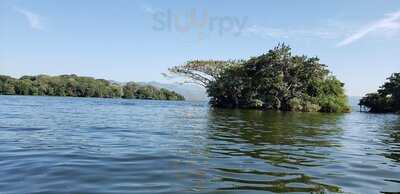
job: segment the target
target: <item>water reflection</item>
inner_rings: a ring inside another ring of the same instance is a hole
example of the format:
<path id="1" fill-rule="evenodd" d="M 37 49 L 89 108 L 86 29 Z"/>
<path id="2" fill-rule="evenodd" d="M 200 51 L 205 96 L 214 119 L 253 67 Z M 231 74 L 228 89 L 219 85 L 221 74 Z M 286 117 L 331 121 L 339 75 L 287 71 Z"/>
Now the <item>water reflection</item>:
<path id="1" fill-rule="evenodd" d="M 389 145 L 386 151 L 385 157 L 386 157 L 396 162 L 400 163 L 400 119 L 397 119 L 396 122 L 391 123 L 387 123 L 383 125 L 383 129 L 382 134 L 385 138 L 381 141 L 385 144 Z"/>
<path id="2" fill-rule="evenodd" d="M 224 160 L 223 164 L 214 166 L 220 175 L 217 181 L 225 183 L 219 190 L 261 190 L 275 192 L 341 192 L 340 187 L 324 183 L 318 178 L 307 173 L 307 169 L 324 165 L 335 162 L 335 158 L 329 154 L 342 145 L 338 141 L 343 131 L 338 125 L 344 115 L 340 114 L 335 115 L 314 113 L 281 113 L 250 110 L 241 111 L 223 110 L 212 110 L 210 114 L 209 125 L 210 132 L 209 136 L 210 142 L 206 149 L 216 158 L 220 158 Z"/>

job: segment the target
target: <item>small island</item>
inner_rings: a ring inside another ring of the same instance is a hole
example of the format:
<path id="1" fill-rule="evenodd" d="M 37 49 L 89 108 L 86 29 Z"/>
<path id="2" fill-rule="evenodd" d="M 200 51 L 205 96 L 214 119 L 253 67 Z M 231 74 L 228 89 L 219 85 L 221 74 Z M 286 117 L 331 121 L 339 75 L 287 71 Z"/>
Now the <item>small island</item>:
<path id="1" fill-rule="evenodd" d="M 344 84 L 331 74 L 326 65 L 320 63 L 319 58 L 315 57 L 310 58 L 304 55 L 292 55 L 290 47 L 284 44 L 280 44 L 261 56 L 251 58 L 247 60 L 231 60 L 227 61 L 205 60 L 207 61 L 198 60 L 190 61 L 183 65 L 175 66 L 169 69 L 171 76 L 177 76 L 189 79 L 188 82 L 193 82 L 204 86 L 207 90 L 210 100 L 211 105 L 215 107 L 234 108 L 244 108 L 267 109 L 286 111 L 315 112 L 349 112 L 350 108 L 344 90 Z"/>
<path id="2" fill-rule="evenodd" d="M 365 96 L 360 100 L 359 104 L 361 109 L 366 109 L 370 112 L 375 113 L 400 113 L 400 73 L 394 73 L 387 79 L 388 81 L 381 86 L 379 90 L 375 93 L 370 93 Z"/>
<path id="3" fill-rule="evenodd" d="M 159 89 L 149 85 L 141 85 L 134 82 L 129 82 L 125 84 L 121 84 L 103 79 L 97 79 L 90 77 L 77 76 L 73 74 L 71 75 L 49 76 L 50 75 L 27 76 L 23 76 L 18 79 L 3 75 L 0 75 L 0 95 L 21 95 L 44 96 L 57 96 L 80 97 L 116 98 L 133 99 L 165 100 L 186 100 L 183 96 L 175 92 L 163 88 Z"/>

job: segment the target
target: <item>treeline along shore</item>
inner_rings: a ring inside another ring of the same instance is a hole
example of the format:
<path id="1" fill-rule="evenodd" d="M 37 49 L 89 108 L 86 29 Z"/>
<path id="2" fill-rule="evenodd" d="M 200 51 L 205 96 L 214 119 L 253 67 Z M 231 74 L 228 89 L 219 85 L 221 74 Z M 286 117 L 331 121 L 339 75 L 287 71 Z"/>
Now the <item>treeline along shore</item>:
<path id="1" fill-rule="evenodd" d="M 289 45 L 280 44 L 262 55 L 247 59 L 222 61 L 218 60 L 197 60 L 189 61 L 182 65 L 173 66 L 169 70 L 170 76 L 184 77 L 189 82 L 198 84 L 206 88 L 210 101 L 211 106 L 226 108 L 243 108 L 285 111 L 312 112 L 351 112 L 345 92 L 344 84 L 330 72 L 327 65 L 320 63 L 319 58 L 292 54 Z M 183 96 L 173 91 L 148 85 L 142 85 L 132 82 L 121 84 L 106 80 L 73 75 L 47 76 L 49 75 L 24 76 L 18 79 L 0 74 L 0 95 L 26 95 L 49 96 L 94 97 L 107 98 L 143 99 L 162 100 L 184 100 Z M 374 113 L 400 113 L 400 73 L 393 73 L 381 87 L 374 93 L 366 94 L 359 102 L 360 107 Z"/>
<path id="2" fill-rule="evenodd" d="M 173 91 L 161 88 L 161 89 L 148 85 L 141 85 L 134 82 L 129 82 L 125 84 L 114 83 L 114 82 L 103 79 L 97 79 L 90 77 L 77 76 L 73 74 L 71 75 L 49 76 L 50 75 L 23 76 L 18 79 L 4 75 L 0 75 L 0 95 L 21 95 L 44 96 L 59 96 L 82 97 L 114 98 L 137 99 L 164 100 L 185 100 L 183 96 Z"/>

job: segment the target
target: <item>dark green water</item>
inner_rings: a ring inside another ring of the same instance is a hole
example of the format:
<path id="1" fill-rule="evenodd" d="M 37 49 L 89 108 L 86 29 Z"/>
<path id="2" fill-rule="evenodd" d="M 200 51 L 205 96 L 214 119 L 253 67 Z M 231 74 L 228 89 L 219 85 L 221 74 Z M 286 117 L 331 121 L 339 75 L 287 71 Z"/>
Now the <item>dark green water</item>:
<path id="1" fill-rule="evenodd" d="M 0 96 L 0 193 L 75 193 L 221 193 L 312 193 L 381 193 L 400 192 L 400 117 L 396 115 L 377 115 L 354 112 L 350 114 L 290 113 L 265 112 L 252 110 L 217 110 L 209 108 L 206 103 L 147 101 L 73 98 Z"/>

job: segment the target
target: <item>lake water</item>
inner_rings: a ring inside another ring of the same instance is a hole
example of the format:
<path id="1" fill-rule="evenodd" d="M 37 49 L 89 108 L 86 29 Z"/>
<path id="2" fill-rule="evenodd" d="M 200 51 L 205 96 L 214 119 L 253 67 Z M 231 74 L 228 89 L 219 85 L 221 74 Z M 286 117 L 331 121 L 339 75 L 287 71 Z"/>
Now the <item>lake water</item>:
<path id="1" fill-rule="evenodd" d="M 248 110 L 225 110 L 208 108 L 207 103 L 189 102 L 176 102 L 83 98 L 41 97 L 0 96 L 0 194 L 45 193 L 138 193 L 142 194 L 173 193 L 266 193 L 270 192 L 359 193 L 381 193 L 400 192 L 400 117 L 396 115 L 380 115 L 354 112 L 349 114 L 291 113 Z"/>

